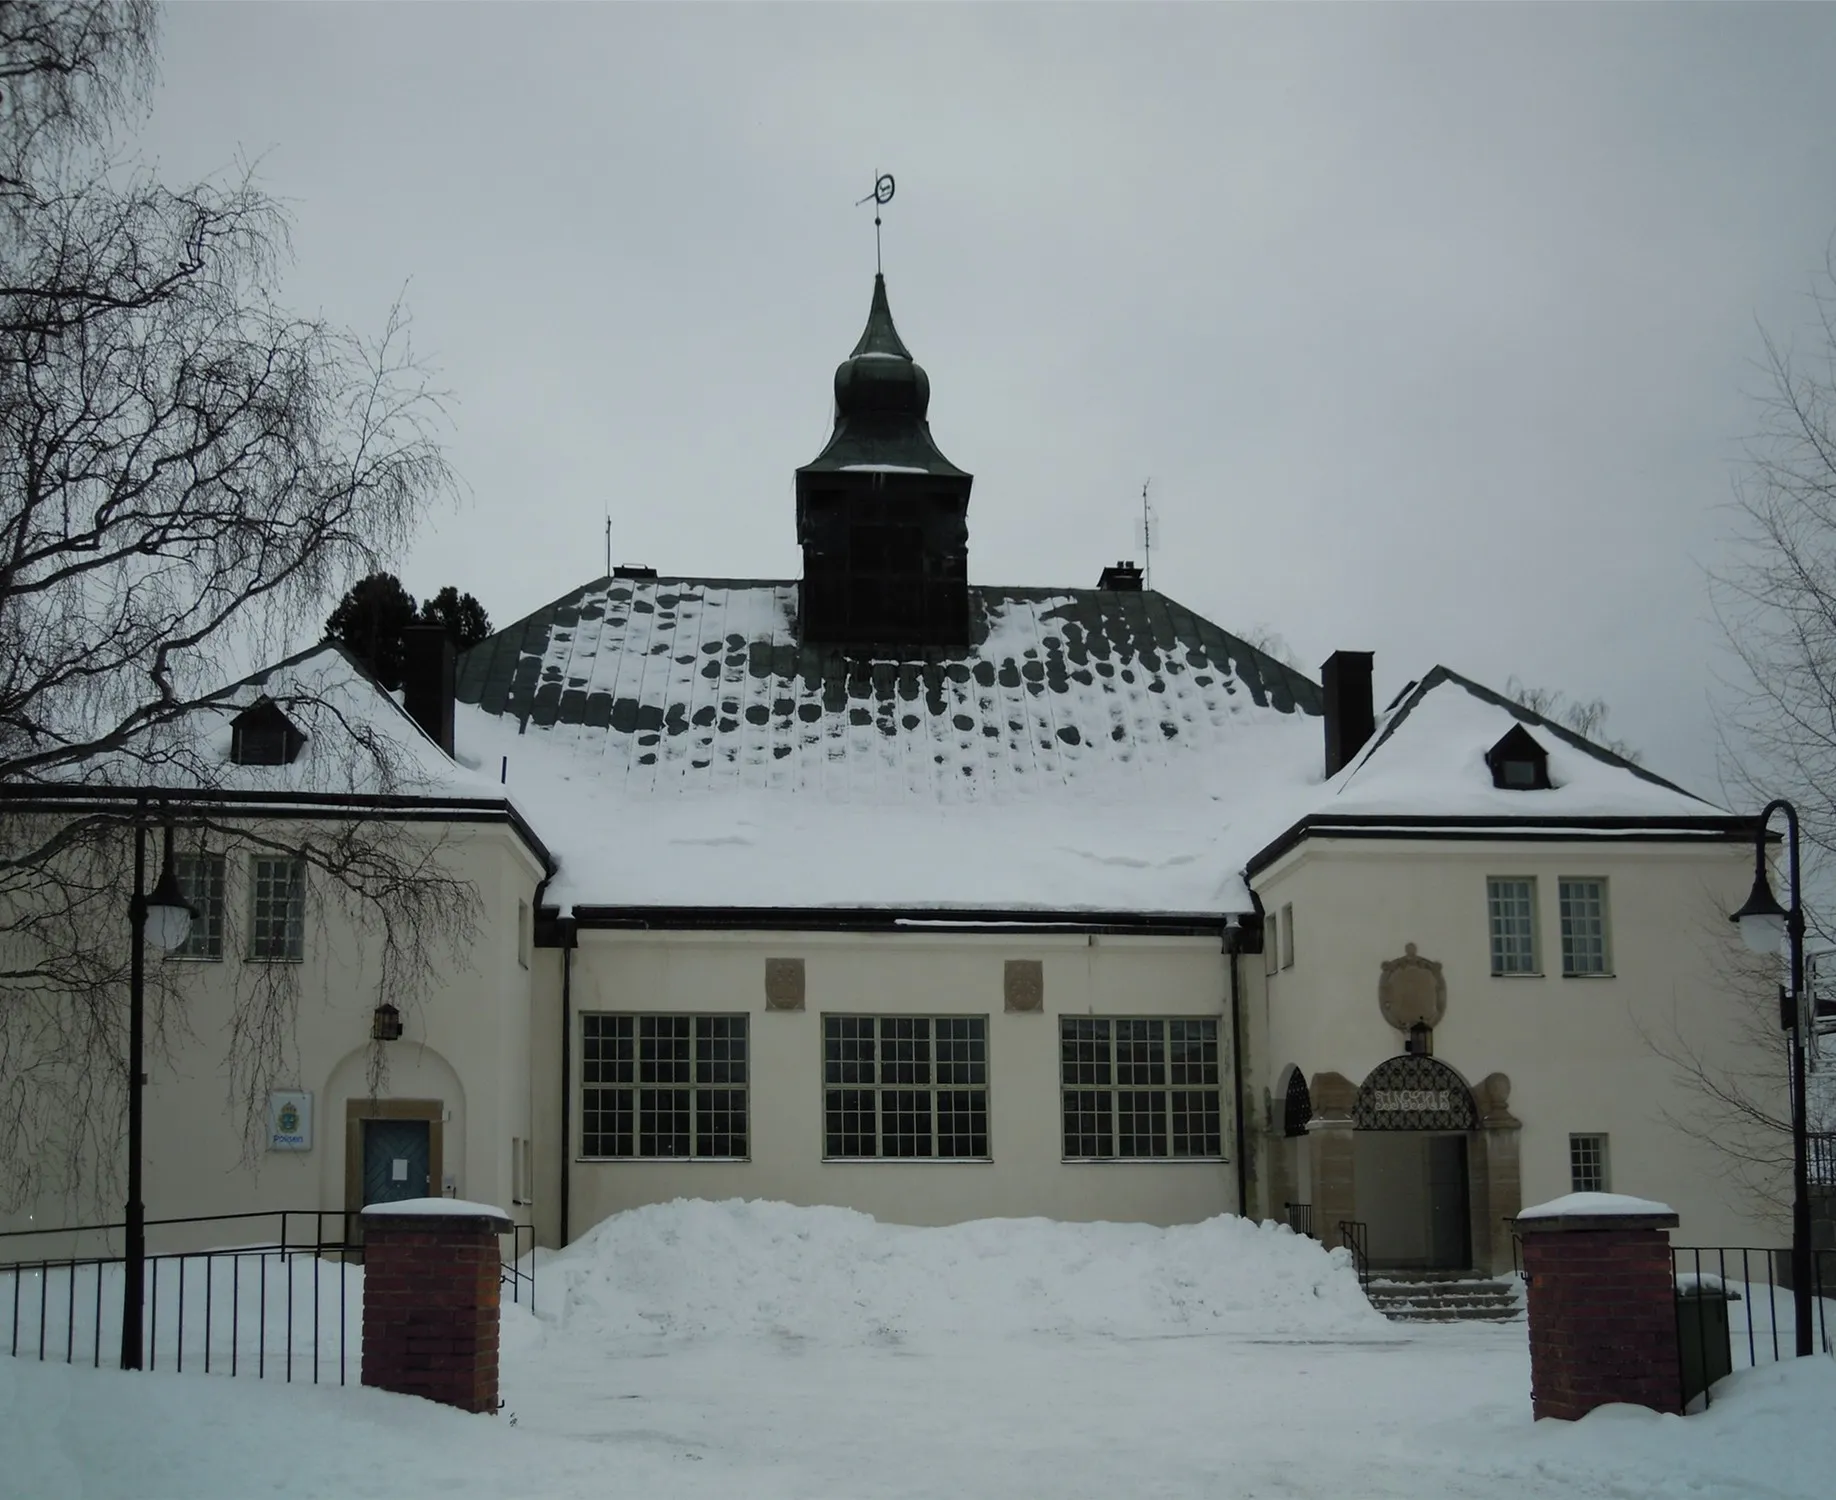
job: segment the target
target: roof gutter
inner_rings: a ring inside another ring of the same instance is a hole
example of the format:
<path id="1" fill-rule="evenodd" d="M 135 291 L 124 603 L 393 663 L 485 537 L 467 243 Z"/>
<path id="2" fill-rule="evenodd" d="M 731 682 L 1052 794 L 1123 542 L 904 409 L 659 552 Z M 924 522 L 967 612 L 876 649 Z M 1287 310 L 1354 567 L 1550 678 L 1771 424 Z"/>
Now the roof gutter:
<path id="1" fill-rule="evenodd" d="M 1086 935 L 1222 936 L 1236 914 L 1213 912 L 1064 911 L 1017 908 L 642 906 L 575 905 L 571 913 L 580 930 L 890 932 L 949 933 L 1054 932 Z"/>
<path id="2" fill-rule="evenodd" d="M 1667 842 L 1753 841 L 1756 821 L 1747 815 L 1661 817 L 1518 815 L 1460 815 L 1311 814 L 1300 819 L 1246 861 L 1245 876 L 1253 878 L 1307 837 L 1406 839 L 1548 841 L 1644 835 Z"/>
<path id="3" fill-rule="evenodd" d="M 506 799 L 433 797 L 387 794 L 293 792 L 282 794 L 248 791 L 151 788 L 54 787 L 40 784 L 0 783 L 0 801 L 19 811 L 58 813 L 130 809 L 147 796 L 175 805 L 214 810 L 225 817 L 327 820 L 370 814 L 386 822 L 504 823 L 514 830 L 552 878 L 558 866 L 551 852 L 512 802 Z"/>

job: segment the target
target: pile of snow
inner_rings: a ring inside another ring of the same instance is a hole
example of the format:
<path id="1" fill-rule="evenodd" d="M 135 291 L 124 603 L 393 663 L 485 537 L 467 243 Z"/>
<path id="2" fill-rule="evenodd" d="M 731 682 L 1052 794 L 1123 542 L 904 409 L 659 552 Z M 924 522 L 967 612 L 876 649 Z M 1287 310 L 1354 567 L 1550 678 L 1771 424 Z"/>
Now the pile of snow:
<path id="1" fill-rule="evenodd" d="M 1364 1297 L 1346 1251 L 1329 1252 L 1285 1227 L 1228 1216 L 1171 1228 L 1112 1223 L 1072 1224 L 1039 1219 L 985 1220 L 937 1229 L 887 1225 L 856 1211 L 768 1202 L 679 1200 L 617 1214 L 540 1265 L 540 1314 L 572 1336 L 585 1333 L 613 1344 L 644 1336 L 696 1339 L 737 1335 L 848 1345 L 956 1334 L 1139 1338 L 1211 1333 L 1366 1335 L 1391 1328 Z"/>

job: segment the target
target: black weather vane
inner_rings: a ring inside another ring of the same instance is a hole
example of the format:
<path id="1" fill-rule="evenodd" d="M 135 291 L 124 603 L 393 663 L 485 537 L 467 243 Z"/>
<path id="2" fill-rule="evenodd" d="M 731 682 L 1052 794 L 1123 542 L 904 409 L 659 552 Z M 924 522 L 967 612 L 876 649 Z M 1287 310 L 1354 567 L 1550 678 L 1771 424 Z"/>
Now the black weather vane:
<path id="1" fill-rule="evenodd" d="M 895 182 L 892 173 L 876 174 L 873 192 L 857 202 L 856 207 L 872 201 L 875 205 L 874 225 L 876 234 L 876 272 L 882 272 L 880 236 L 882 220 L 879 208 L 892 200 L 895 190 Z"/>

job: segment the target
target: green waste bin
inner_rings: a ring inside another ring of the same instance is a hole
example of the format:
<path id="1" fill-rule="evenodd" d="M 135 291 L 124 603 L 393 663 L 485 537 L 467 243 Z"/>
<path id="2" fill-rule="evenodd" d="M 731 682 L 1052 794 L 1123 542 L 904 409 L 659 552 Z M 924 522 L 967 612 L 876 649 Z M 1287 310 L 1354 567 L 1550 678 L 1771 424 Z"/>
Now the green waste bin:
<path id="1" fill-rule="evenodd" d="M 1690 1402 L 1732 1371 L 1728 1304 L 1741 1297 L 1717 1275 L 1689 1273 L 1678 1277 L 1676 1306 L 1683 1405 L 1687 1408 Z"/>

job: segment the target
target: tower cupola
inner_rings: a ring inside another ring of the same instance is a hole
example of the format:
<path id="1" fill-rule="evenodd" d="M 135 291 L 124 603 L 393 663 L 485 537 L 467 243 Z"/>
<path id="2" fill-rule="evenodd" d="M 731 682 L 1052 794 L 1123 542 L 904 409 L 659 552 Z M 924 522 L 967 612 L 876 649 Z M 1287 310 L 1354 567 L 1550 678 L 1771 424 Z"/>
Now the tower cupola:
<path id="1" fill-rule="evenodd" d="M 802 636 L 810 643 L 860 650 L 959 646 L 967 643 L 966 510 L 973 477 L 953 464 L 938 450 L 928 427 L 929 377 L 904 345 L 892 320 L 883 275 L 876 275 L 867 324 L 854 349 L 834 373 L 835 419 L 832 433 L 821 454 L 797 472 L 797 526 L 805 566 L 800 588 Z"/>

